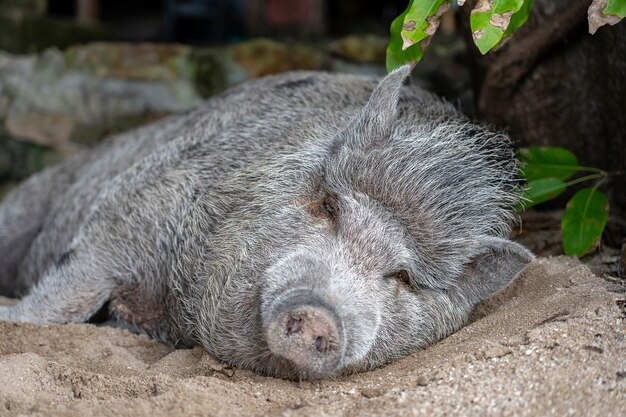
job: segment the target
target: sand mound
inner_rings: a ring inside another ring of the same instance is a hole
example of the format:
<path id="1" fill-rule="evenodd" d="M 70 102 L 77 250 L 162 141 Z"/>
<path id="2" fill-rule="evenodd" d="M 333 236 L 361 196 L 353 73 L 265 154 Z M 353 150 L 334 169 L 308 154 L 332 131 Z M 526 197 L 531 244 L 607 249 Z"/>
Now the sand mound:
<path id="1" fill-rule="evenodd" d="M 582 415 L 603 417 L 625 415 L 626 365 L 623 289 L 598 278 L 576 260 L 561 257 L 540 259 L 529 266 L 515 284 L 477 309 L 472 324 L 437 344 L 374 371 L 316 383 L 279 380 L 225 367 L 198 348 L 190 350 L 173 350 L 156 342 L 123 330 L 86 324 L 42 327 L 0 321 L 0 415 L 83 416 L 175 416 L 270 415 L 274 416 L 365 415 L 493 415 L 546 416 Z"/>

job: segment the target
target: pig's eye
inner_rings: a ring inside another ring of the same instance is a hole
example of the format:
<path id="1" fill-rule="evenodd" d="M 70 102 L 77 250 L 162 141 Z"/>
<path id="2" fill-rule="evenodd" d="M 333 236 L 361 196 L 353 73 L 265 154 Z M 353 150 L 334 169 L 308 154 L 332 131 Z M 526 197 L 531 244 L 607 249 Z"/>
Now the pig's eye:
<path id="1" fill-rule="evenodd" d="M 329 195 L 320 200 L 314 202 L 309 205 L 309 210 L 313 216 L 330 220 L 335 220 L 339 215 L 339 209 L 337 201 Z"/>
<path id="2" fill-rule="evenodd" d="M 336 202 L 330 199 L 325 199 L 322 204 L 322 208 L 325 214 L 330 218 L 334 218 L 337 216 L 337 212 L 338 210 Z"/>
<path id="3" fill-rule="evenodd" d="M 387 275 L 387 277 L 395 279 L 400 282 L 408 286 L 410 286 L 411 285 L 410 278 L 408 271 L 404 270 L 399 270 Z"/>

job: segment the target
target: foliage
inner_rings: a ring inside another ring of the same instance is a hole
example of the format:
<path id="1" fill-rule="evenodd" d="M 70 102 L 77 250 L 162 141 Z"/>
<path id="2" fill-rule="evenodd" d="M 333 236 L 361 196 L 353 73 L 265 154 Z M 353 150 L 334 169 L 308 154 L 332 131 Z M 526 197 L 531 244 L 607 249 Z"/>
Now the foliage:
<path id="1" fill-rule="evenodd" d="M 608 174 L 600 169 L 580 166 L 575 155 L 564 149 L 556 147 L 530 147 L 519 152 L 519 156 L 522 161 L 522 175 L 527 181 L 523 196 L 524 204 L 517 209 L 522 210 L 554 198 L 560 194 L 568 187 L 585 181 L 599 180 L 594 186 L 581 189 L 568 201 L 561 223 L 562 240 L 565 254 L 572 256 L 582 256 L 597 244 L 606 225 L 609 207 L 607 197 L 597 189 Z M 586 172 L 589 174 L 578 178 L 572 179 L 579 172 Z"/>
<path id="2" fill-rule="evenodd" d="M 407 9 L 392 22 L 390 30 L 391 35 L 387 50 L 387 70 L 391 71 L 401 65 L 411 62 L 415 63 L 421 60 L 430 41 L 438 27 L 442 16 L 452 6 L 453 0 L 409 0 Z M 473 39 L 482 55 L 497 47 L 528 19 L 533 0 L 477 0 L 470 14 L 470 25 Z M 592 34 L 601 26 L 607 24 L 615 24 L 626 16 L 626 0 L 590 0 L 590 5 L 588 13 L 589 30 Z M 463 6 L 466 0 L 456 0 L 457 6 Z"/>
<path id="3" fill-rule="evenodd" d="M 564 253 L 571 256 L 582 256 L 597 244 L 605 227 L 608 215 L 608 198 L 597 189 L 608 174 L 603 170 L 580 166 L 575 155 L 565 149 L 553 147 L 531 147 L 518 153 L 523 163 L 522 174 L 527 183 L 523 195 L 524 203 L 517 208 L 522 210 L 555 198 L 565 191 L 567 187 L 589 180 L 599 180 L 595 185 L 578 191 L 568 202 L 561 223 Z M 406 63 L 416 63 L 423 57 L 425 50 L 438 27 L 442 16 L 452 6 L 452 0 L 409 0 L 408 8 L 391 23 L 391 36 L 387 51 L 387 68 L 389 72 Z M 476 0 L 470 15 L 470 25 L 474 42 L 482 54 L 496 48 L 528 19 L 533 0 Z M 626 16 L 626 0 L 591 0 L 588 13 L 589 31 L 593 34 L 601 25 L 617 23 Z M 584 176 L 572 179 L 578 172 L 588 172 Z M 462 7 L 466 0 L 457 0 L 456 4 Z"/>
<path id="4" fill-rule="evenodd" d="M 566 188 L 584 181 L 599 180 L 595 185 L 578 191 L 568 202 L 561 224 L 564 252 L 571 256 L 582 256 L 597 244 L 605 227 L 608 215 L 608 198 L 596 189 L 608 174 L 603 170 L 580 166 L 575 155 L 565 149 L 553 147 L 531 147 L 520 152 L 519 156 L 523 162 L 522 173 L 527 183 L 523 196 L 524 203 L 517 208 L 522 210 L 552 199 L 564 192 Z M 387 51 L 387 69 L 391 71 L 404 63 L 416 63 L 423 57 L 425 50 L 438 27 L 442 16 L 452 6 L 452 0 L 409 0 L 408 8 L 391 23 L 391 36 Z M 470 24 L 473 40 L 483 55 L 498 46 L 528 19 L 533 0 L 476 0 L 470 15 Z M 588 11 L 589 31 L 593 34 L 597 28 L 605 24 L 615 24 L 626 16 L 626 0 L 592 0 Z M 589 174 L 572 180 L 578 172 L 586 172 Z M 463 6 L 466 0 L 456 0 L 457 6 Z"/>
<path id="5" fill-rule="evenodd" d="M 391 27 L 391 37 L 390 42 L 387 48 L 387 58 L 386 62 L 387 68 L 390 71 L 407 62 L 418 62 L 422 58 L 429 41 L 437 28 L 439 23 L 439 17 L 450 7 L 450 0 L 410 0 L 407 9 L 392 22 Z"/>
<path id="6" fill-rule="evenodd" d="M 561 221 L 562 237 L 563 245 L 565 253 L 569 255 L 581 256 L 594 246 L 599 240 L 606 225 L 609 207 L 607 197 L 595 188 L 584 188 L 576 193 L 570 200 L 567 205 Z"/>
<path id="7" fill-rule="evenodd" d="M 470 17 L 470 24 L 473 40 L 482 54 L 486 53 L 493 48 L 498 45 L 505 35 L 505 33 L 509 35 L 518 27 L 527 20 L 532 0 L 494 0 L 491 2 L 487 0 L 480 0 L 472 11 Z M 510 25 L 514 17 L 514 25 Z"/>
<path id="8" fill-rule="evenodd" d="M 622 0 L 608 0 L 607 5 L 603 10 L 603 14 L 607 15 L 612 14 L 616 15 L 622 19 L 626 16 L 626 1 Z"/>

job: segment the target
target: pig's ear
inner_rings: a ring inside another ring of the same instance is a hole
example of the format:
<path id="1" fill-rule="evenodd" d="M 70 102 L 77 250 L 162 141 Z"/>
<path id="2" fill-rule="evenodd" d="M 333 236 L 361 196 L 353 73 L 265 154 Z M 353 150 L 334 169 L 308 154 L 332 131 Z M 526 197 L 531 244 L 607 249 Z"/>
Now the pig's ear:
<path id="1" fill-rule="evenodd" d="M 348 127 L 342 134 L 346 135 L 342 138 L 352 145 L 355 145 L 354 141 L 361 144 L 368 144 L 372 140 L 379 140 L 388 135 L 393 124 L 397 116 L 397 106 L 400 95 L 400 90 L 405 80 L 414 66 L 409 64 L 400 67 L 389 74 L 381 81 L 372 93 L 367 103 Z"/>
<path id="2" fill-rule="evenodd" d="M 495 237 L 485 236 L 480 239 L 473 259 L 465 265 L 464 272 L 450 292 L 473 305 L 485 299 L 508 285 L 535 256 L 523 246 L 508 240 Z"/>
<path id="3" fill-rule="evenodd" d="M 403 65 L 386 76 L 378 85 L 372 93 L 368 102 L 362 110 L 359 116 L 361 122 L 372 123 L 374 127 L 388 129 L 396 118 L 397 114 L 397 105 L 400 95 L 401 88 L 405 80 L 409 75 L 412 69 L 412 65 Z"/>

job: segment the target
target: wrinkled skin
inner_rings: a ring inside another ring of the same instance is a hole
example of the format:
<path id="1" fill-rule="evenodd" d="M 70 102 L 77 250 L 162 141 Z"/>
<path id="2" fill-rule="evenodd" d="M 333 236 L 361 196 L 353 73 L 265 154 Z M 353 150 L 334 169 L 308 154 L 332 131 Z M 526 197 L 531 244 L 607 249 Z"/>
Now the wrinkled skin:
<path id="1" fill-rule="evenodd" d="M 214 98 L 197 110 L 114 138 L 98 147 L 35 176 L 13 191 L 0 206 L 0 253 L 0 292 L 23 297 L 15 307 L 0 307 L 0 319 L 44 323 L 84 322 L 106 304 L 112 318 L 161 340 L 182 346 L 198 345 L 230 364 L 281 377 L 318 379 L 375 367 L 435 341 L 462 327 L 475 303 L 506 286 L 533 257 L 525 248 L 506 240 L 516 198 L 515 177 L 517 170 L 507 138 L 471 124 L 448 105 L 414 87 L 401 87 L 410 69 L 404 66 L 380 82 L 352 76 L 320 73 L 295 73 L 252 81 Z"/>

